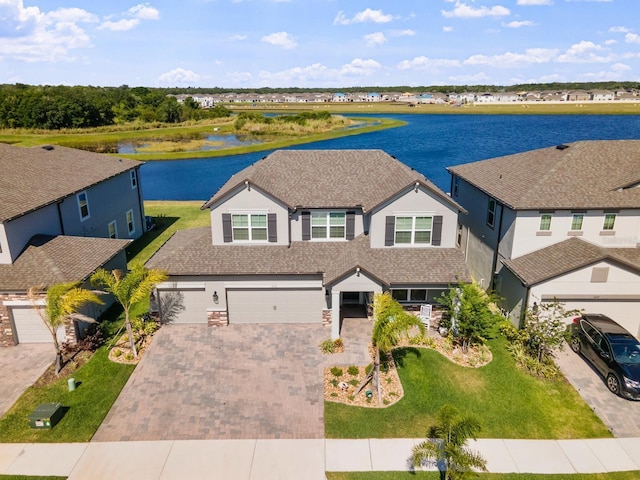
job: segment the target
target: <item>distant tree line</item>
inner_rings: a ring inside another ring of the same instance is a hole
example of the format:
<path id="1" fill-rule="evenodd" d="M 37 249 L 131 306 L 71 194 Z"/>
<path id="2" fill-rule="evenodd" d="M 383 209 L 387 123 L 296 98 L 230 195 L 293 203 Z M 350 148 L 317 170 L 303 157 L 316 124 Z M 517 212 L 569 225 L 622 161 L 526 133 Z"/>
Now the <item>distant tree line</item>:
<path id="1" fill-rule="evenodd" d="M 191 98 L 180 104 L 175 97 L 170 95 L 163 89 L 140 87 L 131 88 L 127 86 L 113 87 L 69 86 L 32 86 L 21 84 L 0 85 L 0 128 L 33 128 L 42 129 L 87 128 L 134 122 L 151 123 L 155 122 L 172 123 L 231 115 L 230 111 L 222 106 L 209 109 L 201 109 L 199 104 Z"/>

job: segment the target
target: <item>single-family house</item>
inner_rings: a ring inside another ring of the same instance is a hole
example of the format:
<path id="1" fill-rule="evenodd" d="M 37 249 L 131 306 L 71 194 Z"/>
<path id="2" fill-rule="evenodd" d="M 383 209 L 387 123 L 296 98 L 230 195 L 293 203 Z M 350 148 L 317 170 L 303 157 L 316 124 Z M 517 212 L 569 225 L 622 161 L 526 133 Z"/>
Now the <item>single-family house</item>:
<path id="1" fill-rule="evenodd" d="M 24 148 L 0 144 L 0 274 L 0 345 L 7 346 L 19 343 L 51 341 L 50 335 L 26 295 L 28 288 L 35 286 L 46 287 L 54 283 L 85 280 L 96 268 L 126 268 L 125 246 L 144 232 L 144 214 L 139 176 L 140 162 L 57 146 Z M 102 310 L 96 306 L 90 313 L 97 316 Z M 66 335 L 61 331 L 61 340 Z"/>
<path id="2" fill-rule="evenodd" d="M 640 318 L 636 313 L 640 307 L 640 252 L 638 246 L 640 236 L 640 141 L 622 140 L 618 141 L 581 141 L 452 167 L 448 169 L 452 175 L 451 196 L 470 213 L 459 218 L 463 225 L 462 244 L 472 276 L 486 288 L 493 288 L 504 299 L 503 306 L 515 324 L 520 322 L 522 312 L 534 303 L 547 302 L 556 298 L 569 308 L 601 313 L 611 316 L 635 334 L 639 334 Z"/>
<path id="3" fill-rule="evenodd" d="M 210 209 L 211 227 L 177 232 L 148 262 L 147 266 L 168 271 L 170 279 L 157 287 L 160 300 L 173 296 L 182 307 L 173 321 L 217 325 L 232 323 L 331 323 L 331 336 L 337 338 L 340 332 L 341 307 L 348 305 L 366 307 L 375 292 L 390 290 L 393 296 L 408 307 L 437 303 L 439 296 L 455 283 L 471 281 L 458 241 L 458 215 L 463 209 L 428 179 L 381 150 L 281 150 L 273 153 L 231 177 L 201 208 Z"/>

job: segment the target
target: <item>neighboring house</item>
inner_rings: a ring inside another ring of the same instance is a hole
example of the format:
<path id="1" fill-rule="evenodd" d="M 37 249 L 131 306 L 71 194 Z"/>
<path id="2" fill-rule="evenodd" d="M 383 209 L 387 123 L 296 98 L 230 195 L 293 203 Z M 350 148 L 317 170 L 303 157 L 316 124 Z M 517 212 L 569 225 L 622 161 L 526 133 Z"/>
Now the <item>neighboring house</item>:
<path id="1" fill-rule="evenodd" d="M 144 232 L 144 215 L 139 175 L 140 162 L 57 146 L 24 148 L 0 144 L 0 274 L 0 345 L 11 345 L 33 341 L 50 341 L 42 333 L 48 334 L 37 314 L 26 297 L 26 291 L 32 286 L 46 287 L 52 283 L 85 280 L 95 269 L 107 265 L 126 269 L 125 246 Z"/>
<path id="2" fill-rule="evenodd" d="M 468 215 L 459 217 L 463 225 L 462 244 L 472 276 L 485 288 L 493 288 L 504 299 L 503 306 L 517 325 L 526 307 L 556 297 L 569 307 L 607 314 L 638 335 L 640 319 L 636 313 L 640 307 L 640 266 L 637 262 L 640 231 L 640 141 L 619 141 L 582 141 L 448 168 L 452 176 L 452 198 L 469 211 Z"/>
<path id="3" fill-rule="evenodd" d="M 283 150 L 275 152 L 233 176 L 202 208 L 210 209 L 211 227 L 177 232 L 148 262 L 149 267 L 167 270 L 171 278 L 157 288 L 161 299 L 179 298 L 182 308 L 174 322 L 223 324 L 231 323 L 332 323 L 332 338 L 338 338 L 340 330 L 341 306 L 350 305 L 367 306 L 371 301 L 373 293 L 390 290 L 395 298 L 408 307 L 434 302 L 453 284 L 471 280 L 461 251 L 457 245 L 459 205 L 422 175 L 380 150 L 345 150 L 307 151 Z"/>

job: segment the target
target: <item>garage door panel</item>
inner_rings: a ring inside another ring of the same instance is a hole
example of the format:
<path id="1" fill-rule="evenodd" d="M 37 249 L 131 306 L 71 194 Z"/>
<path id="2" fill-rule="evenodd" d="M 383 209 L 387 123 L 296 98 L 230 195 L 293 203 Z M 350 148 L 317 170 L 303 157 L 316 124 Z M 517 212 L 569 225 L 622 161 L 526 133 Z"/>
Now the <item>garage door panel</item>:
<path id="1" fill-rule="evenodd" d="M 587 313 L 598 313 L 603 314 L 611 318 L 638 338 L 640 334 L 640 302 L 636 300 L 631 300 L 627 301 L 621 300 L 614 300 L 608 301 L 598 300 L 581 299 L 577 300 L 560 300 L 566 310 L 578 310 Z"/>
<path id="2" fill-rule="evenodd" d="M 203 288 L 202 290 L 182 290 L 162 291 L 160 295 L 163 300 L 165 310 L 163 310 L 163 321 L 170 323 L 207 323 L 207 316 L 208 300 L 206 292 Z"/>
<path id="3" fill-rule="evenodd" d="M 227 291 L 227 303 L 230 323 L 320 323 L 322 319 L 323 297 L 321 289 L 231 289 Z"/>
<path id="4" fill-rule="evenodd" d="M 12 307 L 11 312 L 17 337 L 19 343 L 53 343 L 52 337 L 39 314 L 31 307 Z M 64 327 L 60 327 L 57 332 L 57 338 L 59 342 L 63 343 L 66 339 Z"/>

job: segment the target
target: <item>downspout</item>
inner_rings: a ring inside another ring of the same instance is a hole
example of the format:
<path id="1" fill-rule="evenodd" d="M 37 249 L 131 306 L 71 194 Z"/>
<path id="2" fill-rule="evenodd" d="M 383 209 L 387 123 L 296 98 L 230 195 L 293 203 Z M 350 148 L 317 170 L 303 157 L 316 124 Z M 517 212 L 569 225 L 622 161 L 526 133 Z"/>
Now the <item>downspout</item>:
<path id="1" fill-rule="evenodd" d="M 65 232 L 63 220 L 61 209 L 61 207 L 60 207 L 62 202 L 57 202 L 56 207 L 57 205 L 57 210 L 60 227 L 61 235 L 65 235 Z"/>
<path id="2" fill-rule="evenodd" d="M 489 289 L 493 292 L 495 285 L 495 277 L 498 259 L 499 251 L 501 240 L 501 235 L 503 227 L 503 223 L 504 205 L 496 201 L 496 205 L 500 205 L 500 219 L 496 247 L 493 259 L 491 274 L 491 279 L 489 285 Z"/>
<path id="3" fill-rule="evenodd" d="M 135 167 L 135 171 L 137 180 L 137 186 L 138 198 L 141 218 L 142 232 L 143 235 L 146 231 L 146 227 L 147 228 L 143 203 L 141 189 L 141 179 L 139 173 L 139 167 Z"/>

